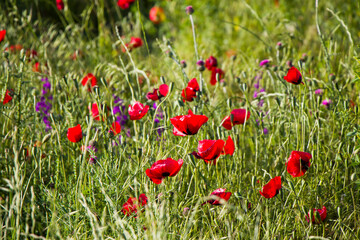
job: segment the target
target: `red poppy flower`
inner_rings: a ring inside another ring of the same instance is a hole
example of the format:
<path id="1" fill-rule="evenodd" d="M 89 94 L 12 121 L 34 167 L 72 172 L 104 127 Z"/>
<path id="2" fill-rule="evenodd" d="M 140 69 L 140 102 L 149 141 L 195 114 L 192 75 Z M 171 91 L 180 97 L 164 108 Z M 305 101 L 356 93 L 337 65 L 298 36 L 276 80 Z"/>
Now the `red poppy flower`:
<path id="1" fill-rule="evenodd" d="M 115 135 L 119 134 L 121 131 L 121 126 L 118 122 L 114 122 L 112 123 L 111 132 Z"/>
<path id="2" fill-rule="evenodd" d="M 64 4 L 62 0 L 56 0 L 56 5 L 58 10 L 60 11 L 64 9 Z"/>
<path id="3" fill-rule="evenodd" d="M 196 96 L 197 91 L 199 91 L 200 90 L 199 85 L 196 79 L 197 78 L 193 78 L 193 79 L 189 81 L 188 86 L 184 89 L 182 91 L 183 102 L 187 101 L 191 102 Z"/>
<path id="4" fill-rule="evenodd" d="M 8 90 L 6 90 L 5 96 L 3 100 L 3 105 L 4 105 L 11 101 L 12 99 L 12 91 Z"/>
<path id="5" fill-rule="evenodd" d="M 195 157 L 199 159 L 203 159 L 207 164 L 210 163 L 216 164 L 216 160 L 221 154 L 223 150 L 225 144 L 225 140 L 203 140 L 198 142 L 198 152 L 193 151 L 195 152 L 192 153 Z"/>
<path id="6" fill-rule="evenodd" d="M 219 188 L 212 192 L 210 195 L 211 198 L 217 198 L 213 200 L 209 200 L 202 204 L 203 205 L 207 203 L 209 203 L 213 205 L 221 205 L 225 201 L 227 202 L 231 196 L 232 193 L 230 192 L 226 192 L 225 193 L 226 189 Z"/>
<path id="7" fill-rule="evenodd" d="M 288 71 L 286 76 L 284 76 L 284 78 L 287 82 L 297 85 L 301 83 L 303 84 L 305 83 L 302 83 L 302 76 L 300 72 L 297 68 L 293 67 L 291 67 Z"/>
<path id="8" fill-rule="evenodd" d="M 233 155 L 235 150 L 235 146 L 233 141 L 231 137 L 229 135 L 228 138 L 226 142 L 225 143 L 225 144 L 222 154 L 229 155 L 233 156 L 231 155 Z"/>
<path id="9" fill-rule="evenodd" d="M 142 46 L 143 44 L 142 40 L 141 38 L 131 37 L 131 38 L 130 42 L 125 44 L 125 46 L 129 49 L 127 50 L 132 51 L 132 49 L 134 49 Z M 121 51 L 126 52 L 126 49 L 124 48 L 121 49 L 123 50 Z"/>
<path id="10" fill-rule="evenodd" d="M 154 7 L 150 9 L 149 15 L 149 19 L 155 24 L 158 24 L 164 21 L 166 18 L 163 8 L 156 6 L 154 6 Z"/>
<path id="11" fill-rule="evenodd" d="M 89 92 L 92 90 L 90 89 L 97 85 L 97 80 L 95 76 L 91 73 L 89 73 L 82 79 L 81 84 L 84 86 L 88 85 L 89 86 L 88 89 Z M 91 84 L 91 88 L 90 86 Z"/>
<path id="12" fill-rule="evenodd" d="M 281 177 L 279 176 L 275 176 L 277 177 L 272 178 L 267 184 L 263 186 L 262 191 L 259 191 L 261 195 L 265 197 L 266 198 L 272 198 L 276 196 L 281 188 Z"/>
<path id="13" fill-rule="evenodd" d="M 32 68 L 33 72 L 41 72 L 40 68 L 40 64 L 41 63 L 37 62 L 33 65 L 33 70 Z"/>
<path id="14" fill-rule="evenodd" d="M 212 71 L 210 83 L 211 85 L 215 85 L 217 81 L 216 75 L 217 76 L 218 74 L 218 79 L 221 80 L 223 79 L 225 74 L 223 70 L 219 68 L 213 68 Z"/>
<path id="15" fill-rule="evenodd" d="M 313 209 L 313 212 L 312 223 L 317 224 L 319 224 L 324 221 L 327 215 L 327 210 L 325 206 L 323 206 L 322 209 Z M 310 217 L 310 213 L 312 213 L 309 211 L 308 215 L 305 217 L 308 222 L 309 222 Z M 320 219 L 319 217 L 320 215 Z"/>
<path id="16" fill-rule="evenodd" d="M 143 104 L 139 102 L 135 102 L 133 106 L 129 105 L 128 111 L 131 120 L 138 120 L 145 116 L 147 113 L 149 109 L 149 106 L 146 105 L 145 108 Z"/>
<path id="17" fill-rule="evenodd" d="M 82 134 L 82 130 L 80 124 L 78 124 L 78 125 L 72 128 L 69 128 L 67 132 L 67 137 L 69 140 L 70 141 L 75 143 L 81 141 L 83 136 Z"/>
<path id="18" fill-rule="evenodd" d="M 290 156 L 287 162 L 286 161 L 287 168 L 287 172 L 294 177 L 298 177 L 303 176 L 310 166 L 310 160 L 312 157 L 311 153 L 296 151 L 292 151 Z"/>
<path id="19" fill-rule="evenodd" d="M 174 117 L 170 119 L 171 122 L 174 127 L 173 132 L 174 136 L 180 136 L 195 135 L 198 131 L 202 125 L 208 121 L 208 117 L 204 115 L 196 115 L 190 110 L 189 110 L 187 115 L 183 115 Z"/>
<path id="20" fill-rule="evenodd" d="M 92 106 L 91 111 L 92 117 L 93 115 L 94 120 L 99 121 L 100 119 L 99 111 L 97 103 L 93 103 Z"/>
<path id="21" fill-rule="evenodd" d="M 129 8 L 131 3 L 132 3 L 136 0 L 118 0 L 117 4 L 120 8 L 125 9 Z"/>
<path id="22" fill-rule="evenodd" d="M 183 160 L 181 158 L 177 161 L 171 158 L 168 158 L 164 160 L 159 160 L 154 163 L 150 168 L 146 170 L 146 175 L 156 184 L 160 184 L 164 178 L 168 177 L 168 176 L 172 177 L 177 175 L 183 164 Z"/>
<path id="23" fill-rule="evenodd" d="M 5 38 L 6 34 L 6 30 L 0 30 L 0 44 Z"/>
<path id="24" fill-rule="evenodd" d="M 250 112 L 245 109 L 235 109 L 231 111 L 231 115 L 233 115 L 233 122 L 231 122 L 231 116 L 227 116 L 223 119 L 222 123 L 223 121 L 222 125 L 225 129 L 230 130 L 232 129 L 232 126 L 243 124 L 244 124 L 246 120 L 248 120 L 250 116 Z"/>
<path id="25" fill-rule="evenodd" d="M 142 40 L 141 38 L 131 37 L 130 44 L 132 47 L 133 48 L 137 48 L 142 46 L 143 44 Z"/>
<path id="26" fill-rule="evenodd" d="M 209 70 L 211 71 L 218 66 L 217 59 L 215 57 L 211 56 L 205 61 L 205 67 Z"/>
<path id="27" fill-rule="evenodd" d="M 151 92 L 147 93 L 146 98 L 150 100 L 150 99 L 154 101 L 158 100 L 167 95 L 169 91 L 169 86 L 167 84 L 163 84 L 159 86 L 159 89 L 154 89 L 152 93 Z"/>
<path id="28" fill-rule="evenodd" d="M 140 194 L 139 199 L 133 198 L 135 197 L 130 197 L 127 201 L 127 202 L 123 204 L 122 208 L 122 212 L 126 215 L 129 216 L 133 213 L 137 213 L 138 208 L 146 205 L 148 200 L 147 196 L 144 194 Z"/>

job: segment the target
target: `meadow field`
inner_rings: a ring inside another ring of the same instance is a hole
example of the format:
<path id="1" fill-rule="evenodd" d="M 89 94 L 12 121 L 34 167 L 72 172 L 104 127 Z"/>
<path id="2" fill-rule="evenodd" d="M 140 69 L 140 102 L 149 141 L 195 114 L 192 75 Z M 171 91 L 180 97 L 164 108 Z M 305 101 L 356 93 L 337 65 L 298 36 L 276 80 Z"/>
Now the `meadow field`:
<path id="1" fill-rule="evenodd" d="M 346 0 L 252 0 L 147 0 L 1 0 L 0 8 L 0 239 L 360 239 L 360 123 L 359 119 L 360 89 L 360 1 Z"/>

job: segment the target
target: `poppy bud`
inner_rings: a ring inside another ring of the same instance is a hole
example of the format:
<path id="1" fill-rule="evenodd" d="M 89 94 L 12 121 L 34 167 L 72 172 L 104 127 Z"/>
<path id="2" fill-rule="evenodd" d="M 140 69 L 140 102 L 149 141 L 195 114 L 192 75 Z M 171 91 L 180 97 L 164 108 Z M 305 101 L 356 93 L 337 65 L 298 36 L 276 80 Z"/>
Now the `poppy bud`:
<path id="1" fill-rule="evenodd" d="M 197 70 L 202 71 L 206 70 L 205 69 L 205 65 L 204 67 L 205 64 L 203 60 L 198 60 L 200 61 L 197 61 L 196 65 L 197 63 Z"/>
<path id="2" fill-rule="evenodd" d="M 277 49 L 280 50 L 283 48 L 283 44 L 280 42 L 278 42 L 276 46 Z"/>
<path id="3" fill-rule="evenodd" d="M 186 8 L 186 12 L 189 16 L 190 15 L 194 13 L 194 10 L 192 6 L 187 6 Z"/>
<path id="4" fill-rule="evenodd" d="M 170 51 L 165 52 L 167 53 L 168 57 L 171 57 L 169 58 L 173 57 L 173 53 Z"/>
<path id="5" fill-rule="evenodd" d="M 160 78 L 161 83 L 165 84 L 165 78 L 166 77 L 162 76 Z"/>
<path id="6" fill-rule="evenodd" d="M 289 60 L 286 62 L 287 66 L 291 68 L 293 66 L 292 61 L 293 60 Z"/>
<path id="7" fill-rule="evenodd" d="M 332 82 L 333 81 L 337 78 L 336 77 L 335 75 L 331 73 L 329 76 L 329 78 Z"/>
<path id="8" fill-rule="evenodd" d="M 180 64 L 182 68 L 186 68 L 187 66 L 185 59 L 184 61 L 183 59 L 180 63 Z"/>
<path id="9" fill-rule="evenodd" d="M 274 72 L 276 72 L 278 70 L 278 66 L 274 65 L 272 67 Z"/>
<path id="10" fill-rule="evenodd" d="M 46 142 L 50 139 L 51 135 L 51 133 L 50 133 L 46 135 L 45 135 L 43 139 L 42 140 L 42 144 Z"/>
<path id="11" fill-rule="evenodd" d="M 235 61 L 237 57 L 237 55 L 232 55 L 231 58 L 232 61 Z"/>
<path id="12" fill-rule="evenodd" d="M 302 56 L 302 58 L 300 59 L 302 62 L 306 62 L 308 58 L 307 54 L 305 52 Z"/>

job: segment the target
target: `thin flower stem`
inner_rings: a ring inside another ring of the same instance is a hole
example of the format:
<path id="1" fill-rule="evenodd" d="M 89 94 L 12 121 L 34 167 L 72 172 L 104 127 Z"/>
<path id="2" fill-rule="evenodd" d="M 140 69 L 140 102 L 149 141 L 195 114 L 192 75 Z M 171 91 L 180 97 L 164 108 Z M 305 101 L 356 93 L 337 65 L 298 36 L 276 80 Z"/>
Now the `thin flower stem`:
<path id="1" fill-rule="evenodd" d="M 199 57 L 197 45 L 196 40 L 196 36 L 194 22 L 192 15 L 190 14 L 189 16 L 192 27 L 192 31 L 194 43 L 194 47 L 196 56 L 196 61 L 199 61 L 200 60 Z M 203 91 L 203 87 L 204 83 L 203 82 L 202 74 L 200 71 L 200 84 L 199 89 L 201 94 Z"/>
<path id="2" fill-rule="evenodd" d="M 197 46 L 196 39 L 195 28 L 193 18 L 191 14 L 188 16 L 190 17 L 190 21 L 192 26 L 192 31 L 194 43 L 195 52 L 196 56 L 196 59 L 198 62 L 199 58 Z"/>

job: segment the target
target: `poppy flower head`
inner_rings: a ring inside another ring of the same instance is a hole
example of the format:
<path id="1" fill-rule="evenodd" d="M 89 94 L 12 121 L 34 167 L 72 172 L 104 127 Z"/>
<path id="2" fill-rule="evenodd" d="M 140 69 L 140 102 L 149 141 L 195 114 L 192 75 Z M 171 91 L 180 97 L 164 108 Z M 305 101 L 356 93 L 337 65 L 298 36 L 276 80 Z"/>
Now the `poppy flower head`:
<path id="1" fill-rule="evenodd" d="M 37 62 L 33 65 L 32 71 L 33 69 L 33 72 L 39 72 L 40 73 L 41 72 L 40 68 L 40 64 L 41 63 Z"/>
<path id="2" fill-rule="evenodd" d="M 4 99 L 3 100 L 3 105 L 4 105 L 11 101 L 12 100 L 13 92 L 7 89 L 5 95 Z"/>
<path id="3" fill-rule="evenodd" d="M 285 80 L 290 83 L 297 85 L 301 83 L 303 84 L 302 81 L 302 76 L 299 70 L 296 68 L 292 66 L 288 71 L 286 76 L 284 76 L 284 80 Z"/>
<path id="4" fill-rule="evenodd" d="M 170 119 L 171 122 L 174 127 L 173 132 L 174 136 L 181 136 L 194 135 L 198 132 L 202 125 L 208 121 L 208 117 L 204 115 L 196 115 L 190 110 L 189 110 L 187 115 L 183 115 L 174 117 Z"/>
<path id="5" fill-rule="evenodd" d="M 327 210 L 325 206 L 323 206 L 322 209 L 313 209 L 312 223 L 315 224 L 319 224 L 325 220 L 327 215 Z M 308 223 L 310 218 L 311 212 L 311 211 L 309 211 L 308 215 L 305 217 L 307 221 Z"/>
<path id="6" fill-rule="evenodd" d="M 310 166 L 310 160 L 312 157 L 311 153 L 296 151 L 292 151 L 290 156 L 287 162 L 286 161 L 287 168 L 287 172 L 294 177 L 298 177 L 303 176 Z"/>
<path id="7" fill-rule="evenodd" d="M 139 199 L 134 198 L 136 197 L 131 197 L 123 204 L 121 212 L 122 211 L 125 215 L 129 216 L 133 213 L 137 213 L 138 208 L 143 207 L 148 204 L 147 203 L 148 199 L 146 195 L 144 194 L 140 194 Z"/>
<path id="8" fill-rule="evenodd" d="M 215 85 L 217 82 L 217 75 L 219 80 L 219 81 L 223 79 L 225 75 L 224 71 L 222 69 L 214 67 L 212 70 L 210 83 L 211 85 Z"/>
<path id="9" fill-rule="evenodd" d="M 143 104 L 139 102 L 135 102 L 133 105 L 129 105 L 128 111 L 131 120 L 138 120 L 144 117 L 147 113 L 149 109 L 149 106 L 146 105 L 145 108 Z"/>
<path id="10" fill-rule="evenodd" d="M 67 137 L 69 140 L 70 141 L 75 143 L 81 141 L 83 136 L 82 134 L 82 130 L 80 124 L 78 124 L 78 125 L 72 128 L 69 128 L 67 132 Z"/>
<path id="11" fill-rule="evenodd" d="M 206 59 L 205 63 L 205 67 L 209 70 L 211 71 L 218 66 L 217 59 L 215 57 L 211 56 L 207 59 Z"/>
<path id="12" fill-rule="evenodd" d="M 265 197 L 266 198 L 272 198 L 276 196 L 281 188 L 281 177 L 279 176 L 275 176 L 277 177 L 272 178 L 267 184 L 263 186 L 262 191 L 259 191 L 261 195 Z"/>
<path id="13" fill-rule="evenodd" d="M 219 205 L 223 204 L 223 203 L 228 201 L 231 196 L 232 193 L 230 192 L 226 192 L 225 193 L 226 189 L 218 188 L 220 189 L 217 189 L 210 194 L 210 197 L 215 198 L 217 199 L 215 199 L 206 201 L 206 202 L 201 205 L 203 205 L 207 203 L 209 203 L 213 205 Z"/>
<path id="14" fill-rule="evenodd" d="M 92 117 L 95 119 L 93 120 L 99 121 L 100 119 L 99 111 L 97 103 L 93 103 L 92 106 L 91 111 Z"/>
<path id="15" fill-rule="evenodd" d="M 159 98 L 158 89 L 153 89 L 153 92 L 148 92 L 146 96 L 147 99 L 155 101 L 160 99 Z"/>
<path id="16" fill-rule="evenodd" d="M 60 11 L 64 9 L 64 4 L 62 0 L 56 0 L 56 5 L 58 10 Z"/>
<path id="17" fill-rule="evenodd" d="M 233 156 L 232 155 L 234 154 L 235 148 L 234 142 L 230 136 L 228 136 L 228 138 L 225 143 L 224 150 L 223 148 L 222 154 L 229 155 Z"/>
<path id="18" fill-rule="evenodd" d="M 182 95 L 184 103 L 186 101 L 187 101 L 191 102 L 196 97 L 196 93 L 200 90 L 199 85 L 196 79 L 197 78 L 192 78 L 194 79 L 190 80 L 186 88 L 182 90 Z"/>
<path id="19" fill-rule="evenodd" d="M 222 124 L 223 127 L 228 130 L 231 130 L 233 126 L 243 124 L 250 118 L 250 112 L 245 109 L 234 109 L 233 111 L 232 109 L 231 115 L 233 115 L 233 120 L 231 123 L 231 116 L 227 116 L 223 119 Z"/>
<path id="20" fill-rule="evenodd" d="M 116 121 L 112 123 L 111 128 L 112 129 L 110 129 L 113 134 L 116 135 L 120 133 L 121 131 L 121 126 L 119 122 Z"/>
<path id="21" fill-rule="evenodd" d="M 95 76 L 91 73 L 89 73 L 82 79 L 81 84 L 84 86 L 88 85 L 88 91 L 90 92 L 92 88 L 96 86 L 97 84 L 97 80 Z"/>
<path id="22" fill-rule="evenodd" d="M 6 30 L 0 30 L 0 44 L 5 38 L 6 34 Z"/>
<path id="23" fill-rule="evenodd" d="M 180 170 L 183 164 L 183 160 L 181 158 L 177 161 L 171 158 L 168 158 L 164 160 L 159 160 L 152 164 L 151 168 L 150 168 L 146 170 L 146 174 L 150 179 L 152 181 L 156 184 L 160 184 L 164 178 L 176 176 L 177 174 Z"/>
<path id="24" fill-rule="evenodd" d="M 142 46 L 143 44 L 143 43 L 141 38 L 131 37 L 131 38 L 130 42 L 125 44 L 125 45 L 129 52 L 130 52 L 134 49 Z M 124 49 L 123 47 L 122 50 L 125 54 L 126 50 L 125 47 Z"/>
<path id="25" fill-rule="evenodd" d="M 169 91 L 169 86 L 166 84 L 161 84 L 159 87 L 159 92 L 161 97 L 166 97 Z"/>
<path id="26" fill-rule="evenodd" d="M 159 86 L 159 89 L 154 89 L 153 92 L 148 92 L 146 96 L 147 99 L 155 101 L 160 99 L 168 94 L 169 90 L 169 86 L 167 84 L 163 84 Z"/>
<path id="27" fill-rule="evenodd" d="M 149 19 L 155 24 L 158 24 L 164 21 L 166 18 L 163 8 L 156 6 L 154 6 L 154 7 L 150 9 L 149 15 Z"/>
<path id="28" fill-rule="evenodd" d="M 134 2 L 136 0 L 118 0 L 117 4 L 120 8 L 124 10 L 130 7 L 130 4 Z"/>
<path id="29" fill-rule="evenodd" d="M 142 46 L 143 44 L 142 40 L 141 38 L 131 37 L 130 46 L 131 44 L 132 48 L 137 48 Z"/>
<path id="30" fill-rule="evenodd" d="M 199 159 L 203 159 L 206 163 L 211 163 L 216 164 L 216 160 L 221 154 L 223 150 L 225 144 L 225 140 L 203 140 L 198 142 L 198 152 L 193 151 L 195 152 L 192 153 L 195 157 Z"/>

